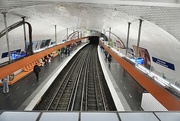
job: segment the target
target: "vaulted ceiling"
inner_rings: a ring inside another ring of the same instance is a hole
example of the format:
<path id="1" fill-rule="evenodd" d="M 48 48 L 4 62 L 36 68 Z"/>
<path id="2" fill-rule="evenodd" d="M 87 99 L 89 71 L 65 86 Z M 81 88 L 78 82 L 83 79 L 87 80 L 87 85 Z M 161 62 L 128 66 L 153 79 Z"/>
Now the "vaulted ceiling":
<path id="1" fill-rule="evenodd" d="M 111 27 L 113 32 L 113 27 L 123 26 L 127 28 L 127 22 L 137 21 L 138 19 L 142 19 L 146 20 L 163 29 L 172 35 L 177 39 L 180 40 L 180 36 L 179 32 L 180 28 L 180 7 L 179 0 L 130 0 L 132 1 L 126 0 L 97 0 L 99 1 L 93 0 L 34 0 L 0 0 L 0 12 L 7 12 L 7 21 L 9 25 L 16 22 L 21 19 L 22 16 L 26 16 L 26 20 L 32 23 L 35 33 L 36 31 L 34 26 L 44 29 L 48 28 L 53 29 L 52 25 L 56 25 L 59 27 L 59 31 L 65 29 L 63 28 L 68 28 L 76 30 L 91 29 L 100 31 L 104 29 Z M 0 17 L 0 30 L 4 30 L 4 23 L 3 14 Z M 49 33 L 48 30 L 45 34 Z"/>
<path id="2" fill-rule="evenodd" d="M 112 32 L 122 39 L 123 42 L 126 43 L 127 34 L 128 22 L 131 22 L 130 39 L 130 45 L 136 45 L 138 36 L 139 24 L 139 19 L 143 19 L 142 27 L 140 47 L 144 47 L 149 51 L 150 55 L 155 56 L 170 62 L 176 63 L 180 72 L 180 66 L 178 63 L 179 59 L 177 59 L 177 56 L 180 52 L 180 4 L 180 0 L 113 0 L 0 0 L 0 12 L 7 12 L 6 17 L 8 26 L 21 20 L 25 16 L 27 21 L 32 24 L 33 32 L 33 40 L 40 40 L 49 38 L 54 39 L 55 24 L 57 27 L 58 41 L 63 40 L 66 36 L 66 29 L 68 28 L 70 33 L 74 30 L 84 31 L 85 30 L 95 30 L 99 31 L 111 29 Z M 21 27 L 9 33 L 10 45 L 11 49 L 16 49 L 16 47 L 20 45 L 22 46 L 24 33 L 23 32 L 23 28 Z M 0 16 L 0 32 L 5 28 L 4 23 L 4 18 L 2 13 Z M 7 47 L 0 44 L 0 49 L 1 53 Z M 0 38 L 1 43 L 6 43 L 6 38 Z"/>

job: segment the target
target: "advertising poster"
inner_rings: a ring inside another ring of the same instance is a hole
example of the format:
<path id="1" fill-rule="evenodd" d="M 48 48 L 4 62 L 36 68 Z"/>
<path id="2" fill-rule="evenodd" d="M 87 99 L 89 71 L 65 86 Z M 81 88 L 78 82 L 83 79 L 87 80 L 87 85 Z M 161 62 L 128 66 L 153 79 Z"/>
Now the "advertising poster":
<path id="1" fill-rule="evenodd" d="M 139 54 L 135 56 L 137 56 L 144 59 L 144 63 L 142 65 L 148 69 L 150 69 L 151 63 L 150 56 L 147 49 L 139 47 L 138 52 L 137 52 L 137 46 L 133 45 L 134 53 L 135 55 L 136 53 L 136 52 Z"/>
<path id="2" fill-rule="evenodd" d="M 124 48 L 123 45 L 120 40 L 116 40 L 117 49 L 118 48 Z"/>
<path id="3" fill-rule="evenodd" d="M 46 47 L 46 41 L 48 40 L 42 40 L 40 48 L 42 49 L 42 48 Z"/>
<path id="4" fill-rule="evenodd" d="M 39 42 L 35 41 L 31 44 L 33 44 L 33 52 L 37 50 L 38 43 Z"/>

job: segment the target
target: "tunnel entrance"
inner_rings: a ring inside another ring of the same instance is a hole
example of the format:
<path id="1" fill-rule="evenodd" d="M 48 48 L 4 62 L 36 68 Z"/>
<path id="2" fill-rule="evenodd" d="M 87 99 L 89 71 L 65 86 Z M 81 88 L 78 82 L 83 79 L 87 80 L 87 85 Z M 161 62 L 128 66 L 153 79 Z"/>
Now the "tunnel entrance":
<path id="1" fill-rule="evenodd" d="M 99 36 L 91 36 L 90 38 L 89 36 L 90 44 L 99 44 Z"/>

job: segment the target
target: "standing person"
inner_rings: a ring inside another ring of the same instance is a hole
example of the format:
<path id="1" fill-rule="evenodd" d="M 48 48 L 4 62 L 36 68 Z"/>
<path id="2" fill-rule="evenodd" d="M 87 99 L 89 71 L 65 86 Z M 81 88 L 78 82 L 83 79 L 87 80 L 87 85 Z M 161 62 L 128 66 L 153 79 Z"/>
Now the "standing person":
<path id="1" fill-rule="evenodd" d="M 108 55 L 108 59 L 107 57 L 109 67 L 111 67 L 112 56 L 109 54 Z"/>
<path id="2" fill-rule="evenodd" d="M 108 53 L 105 49 L 104 51 L 105 55 L 105 61 L 107 62 Z"/>
<path id="3" fill-rule="evenodd" d="M 44 63 L 42 58 L 40 58 L 39 61 L 41 64 L 41 66 L 45 66 L 44 65 L 45 61 Z"/>
<path id="4" fill-rule="evenodd" d="M 60 62 L 61 56 L 61 49 L 59 49 L 58 52 L 58 59 Z"/>
<path id="5" fill-rule="evenodd" d="M 70 48 L 68 46 L 67 51 L 67 55 L 70 56 Z"/>
<path id="6" fill-rule="evenodd" d="M 64 54 L 64 48 L 61 48 L 61 57 L 63 60 Z"/>
<path id="7" fill-rule="evenodd" d="M 37 80 L 38 82 L 39 78 L 39 72 L 41 71 L 39 66 L 38 66 L 36 62 L 36 65 L 34 67 L 34 73 L 36 74 Z"/>
<path id="8" fill-rule="evenodd" d="M 4 93 L 8 93 L 9 92 L 9 88 L 8 84 L 9 80 L 9 76 L 7 76 L 2 79 L 3 85 L 3 91 Z"/>

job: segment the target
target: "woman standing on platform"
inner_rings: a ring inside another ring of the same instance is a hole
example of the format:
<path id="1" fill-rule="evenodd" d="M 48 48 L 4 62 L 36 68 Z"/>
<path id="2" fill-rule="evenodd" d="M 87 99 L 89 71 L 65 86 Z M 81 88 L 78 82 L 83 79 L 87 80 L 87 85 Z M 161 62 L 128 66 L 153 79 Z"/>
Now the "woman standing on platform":
<path id="1" fill-rule="evenodd" d="M 61 49 L 59 49 L 58 52 L 58 61 L 60 61 L 61 57 Z"/>
<path id="2" fill-rule="evenodd" d="M 2 79 L 3 85 L 3 91 L 4 93 L 8 93 L 9 92 L 9 88 L 8 84 L 9 80 L 9 76 L 7 76 Z"/>

